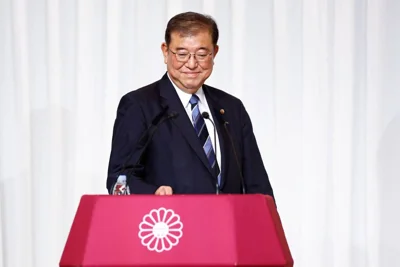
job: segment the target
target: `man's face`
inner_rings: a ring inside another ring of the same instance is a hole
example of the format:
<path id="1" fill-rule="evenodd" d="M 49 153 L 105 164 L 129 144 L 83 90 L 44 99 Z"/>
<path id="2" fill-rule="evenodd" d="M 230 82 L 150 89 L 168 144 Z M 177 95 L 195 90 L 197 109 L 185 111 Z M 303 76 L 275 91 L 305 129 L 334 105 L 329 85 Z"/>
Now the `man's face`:
<path id="1" fill-rule="evenodd" d="M 212 42 L 212 38 L 209 31 L 199 31 L 196 35 L 188 36 L 182 36 L 177 32 L 171 33 L 171 41 L 169 47 L 164 43 L 161 46 L 164 57 L 164 61 L 167 66 L 167 70 L 171 79 L 180 89 L 187 93 L 194 94 L 202 86 L 205 81 L 212 73 L 214 61 L 213 60 L 218 51 L 218 46 L 214 46 Z"/>

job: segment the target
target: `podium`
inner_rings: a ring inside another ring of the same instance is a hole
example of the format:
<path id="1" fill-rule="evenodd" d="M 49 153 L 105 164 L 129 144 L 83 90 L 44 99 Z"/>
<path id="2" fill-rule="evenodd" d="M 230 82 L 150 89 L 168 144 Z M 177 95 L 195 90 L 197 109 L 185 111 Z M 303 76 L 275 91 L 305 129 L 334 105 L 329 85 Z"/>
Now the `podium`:
<path id="1" fill-rule="evenodd" d="M 108 195 L 84 195 L 81 199 L 60 260 L 59 267 L 92 267 L 175 266 L 252 266 L 289 267 L 293 266 L 293 261 L 273 199 L 269 196 L 259 195 L 230 195 L 179 195 L 165 196 L 143 195 L 114 196 Z"/>

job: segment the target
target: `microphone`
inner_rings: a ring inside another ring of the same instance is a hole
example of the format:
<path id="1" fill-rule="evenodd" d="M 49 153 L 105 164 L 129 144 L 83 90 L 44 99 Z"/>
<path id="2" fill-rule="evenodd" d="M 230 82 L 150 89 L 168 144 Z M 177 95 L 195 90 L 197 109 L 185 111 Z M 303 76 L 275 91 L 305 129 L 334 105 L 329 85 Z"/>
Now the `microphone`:
<path id="1" fill-rule="evenodd" d="M 142 146 L 142 151 L 141 151 L 138 159 L 134 167 L 137 167 L 140 163 L 147 149 L 147 148 L 151 142 L 154 135 L 159 125 L 160 125 L 165 121 L 174 118 L 178 116 L 177 112 L 172 111 L 171 113 L 170 113 L 166 116 L 160 118 L 160 119 L 155 120 L 154 119 L 152 124 L 142 136 L 138 143 L 138 147 Z"/>
<path id="2" fill-rule="evenodd" d="M 229 132 L 227 125 L 230 123 L 228 122 L 223 119 L 224 122 L 223 125 L 228 136 L 230 140 L 230 141 L 233 151 L 237 167 L 238 167 L 240 177 L 242 186 L 242 194 L 246 194 L 246 190 L 245 186 L 244 179 L 242 172 L 241 166 L 239 162 L 238 157 L 234 144 L 233 139 Z M 220 113 L 223 114 L 225 113 L 224 109 L 222 109 L 221 108 Z"/>
<path id="3" fill-rule="evenodd" d="M 207 112 L 202 112 L 201 114 L 204 119 L 208 119 L 213 125 L 214 131 L 214 135 L 215 153 L 215 159 L 218 164 L 217 157 L 217 151 L 216 132 L 216 128 L 214 123 L 210 117 L 209 113 Z M 220 194 L 220 188 L 218 182 L 218 178 L 217 176 L 216 187 L 216 193 L 217 195 Z M 220 169 L 221 171 L 221 168 Z"/>
<path id="4" fill-rule="evenodd" d="M 174 111 L 170 112 L 166 117 L 165 114 L 168 108 L 165 108 L 153 119 L 151 124 L 142 135 L 137 144 L 136 149 L 140 147 L 140 151 L 138 159 L 134 164 L 127 165 L 136 150 L 134 148 L 123 165 L 117 176 L 117 181 L 111 189 L 111 194 L 120 194 L 124 195 L 129 194 L 128 182 L 130 175 L 134 172 L 139 172 L 143 171 L 144 167 L 140 165 L 142 159 L 149 146 L 156 131 L 161 124 L 167 120 L 177 117 L 179 114 Z M 127 175 L 121 176 L 121 172 L 122 173 L 126 171 L 128 171 Z"/>
<path id="5" fill-rule="evenodd" d="M 178 116 L 178 113 L 173 111 L 166 116 L 164 116 L 165 111 L 163 112 L 162 112 L 153 119 L 151 126 L 146 130 L 139 140 L 137 148 L 138 147 L 142 146 L 142 151 L 139 158 L 135 165 L 139 164 L 147 147 L 150 143 L 159 125 L 160 125 L 165 121 L 174 118 Z"/>

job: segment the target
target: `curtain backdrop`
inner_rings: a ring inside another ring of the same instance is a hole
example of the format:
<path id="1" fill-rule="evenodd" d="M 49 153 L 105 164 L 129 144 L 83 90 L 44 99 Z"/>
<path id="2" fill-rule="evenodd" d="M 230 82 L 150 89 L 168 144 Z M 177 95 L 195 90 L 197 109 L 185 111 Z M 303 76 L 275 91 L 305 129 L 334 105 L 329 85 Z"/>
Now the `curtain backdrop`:
<path id="1" fill-rule="evenodd" d="M 0 0 L 0 267 L 57 267 L 81 194 L 107 194 L 105 184 L 112 132 L 118 101 L 123 94 L 161 78 L 166 70 L 160 48 L 167 20 L 177 13 L 188 10 L 208 13 L 215 18 L 220 28 L 220 51 L 216 58 L 215 69 L 208 83 L 242 99 L 251 117 L 259 146 L 276 195 L 278 207 L 296 265 L 306 267 L 374 267 L 399 266 L 400 214 L 397 207 L 400 201 L 400 0 L 182 0 L 170 1 L 142 0 Z"/>

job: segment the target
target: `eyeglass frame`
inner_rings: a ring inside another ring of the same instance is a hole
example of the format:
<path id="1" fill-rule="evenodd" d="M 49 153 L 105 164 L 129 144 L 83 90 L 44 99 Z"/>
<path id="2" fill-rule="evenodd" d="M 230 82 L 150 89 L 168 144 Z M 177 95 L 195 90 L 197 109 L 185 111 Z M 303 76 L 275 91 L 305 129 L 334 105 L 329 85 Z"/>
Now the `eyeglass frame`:
<path id="1" fill-rule="evenodd" d="M 175 55 L 175 57 L 178 62 L 185 63 L 189 61 L 192 55 L 193 55 L 194 59 L 198 62 L 205 62 L 210 58 L 208 57 L 214 53 L 215 52 L 211 52 L 206 55 L 203 56 L 205 56 L 204 60 L 199 60 L 197 57 L 196 53 L 191 53 L 187 52 L 186 58 L 188 55 L 188 59 L 187 59 L 183 61 L 182 62 L 179 58 L 178 60 L 178 52 L 176 52 L 172 51 L 169 47 L 168 49 L 171 53 Z"/>

